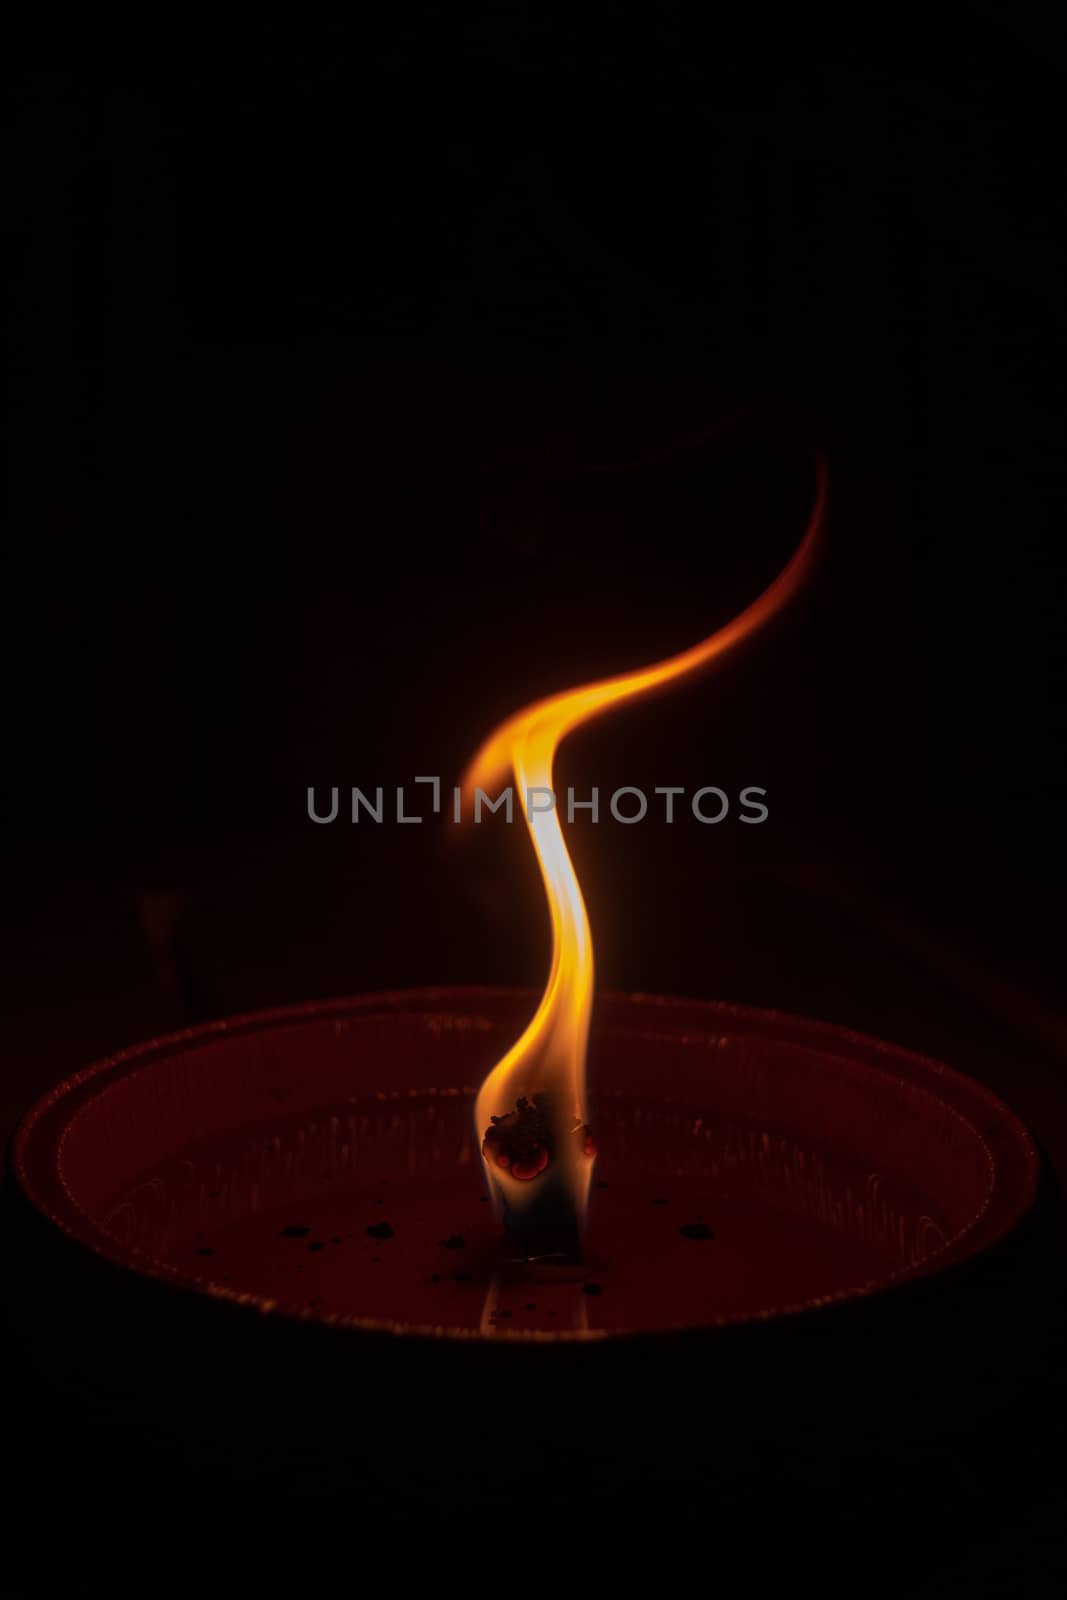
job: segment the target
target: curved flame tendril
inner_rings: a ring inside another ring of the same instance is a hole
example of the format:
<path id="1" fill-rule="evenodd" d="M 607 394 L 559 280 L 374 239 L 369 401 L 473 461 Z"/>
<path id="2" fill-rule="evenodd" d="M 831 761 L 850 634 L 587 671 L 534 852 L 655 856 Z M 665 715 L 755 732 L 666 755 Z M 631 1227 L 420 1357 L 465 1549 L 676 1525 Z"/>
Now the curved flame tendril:
<path id="1" fill-rule="evenodd" d="M 529 791 L 553 791 L 554 758 L 563 739 L 590 719 L 720 661 L 784 607 L 801 586 L 811 566 L 825 507 L 827 483 L 823 463 L 817 460 L 814 501 L 805 532 L 792 557 L 772 583 L 736 617 L 696 645 L 655 664 L 544 698 L 523 708 L 499 725 L 476 753 L 461 781 L 467 801 L 478 787 L 487 790 L 511 773 L 540 868 L 551 921 L 552 949 L 549 976 L 538 1007 L 523 1033 L 485 1078 L 474 1106 L 479 1144 L 492 1116 L 510 1112 L 520 1097 L 546 1091 L 553 1095 L 569 1128 L 587 1121 L 585 1061 L 594 986 L 594 954 L 588 915 L 556 807 L 532 811 L 526 802 Z M 563 1138 L 558 1145 L 569 1156 L 569 1180 L 577 1221 L 584 1221 L 593 1166 L 574 1140 Z M 493 1197 L 521 1210 L 529 1186 L 486 1164 Z"/>

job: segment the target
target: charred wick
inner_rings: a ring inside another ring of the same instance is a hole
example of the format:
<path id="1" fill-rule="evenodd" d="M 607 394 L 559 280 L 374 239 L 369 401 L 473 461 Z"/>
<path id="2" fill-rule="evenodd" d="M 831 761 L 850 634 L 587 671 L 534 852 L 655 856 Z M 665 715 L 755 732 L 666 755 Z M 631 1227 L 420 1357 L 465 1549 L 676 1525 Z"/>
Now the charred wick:
<path id="1" fill-rule="evenodd" d="M 557 1120 L 549 1094 L 537 1093 L 530 1099 L 523 1097 L 518 1100 L 514 1111 L 492 1118 L 484 1137 L 483 1154 L 490 1165 L 509 1172 L 512 1177 L 521 1181 L 531 1181 L 547 1170 L 555 1154 Z M 596 1153 L 595 1141 L 588 1124 L 576 1123 L 570 1136 L 578 1142 L 582 1154 L 591 1159 Z"/>
<path id="2" fill-rule="evenodd" d="M 519 1098 L 513 1111 L 492 1118 L 481 1148 L 490 1171 L 504 1172 L 530 1188 L 519 1206 L 514 1204 L 503 1184 L 497 1188 L 502 1204 L 506 1252 L 512 1260 L 529 1262 L 572 1263 L 581 1261 L 582 1241 L 570 1177 L 570 1163 L 561 1159 L 560 1140 L 574 1140 L 577 1152 L 590 1161 L 597 1152 L 591 1129 L 578 1121 L 565 1131 L 566 1119 L 560 1117 L 549 1093 Z"/>

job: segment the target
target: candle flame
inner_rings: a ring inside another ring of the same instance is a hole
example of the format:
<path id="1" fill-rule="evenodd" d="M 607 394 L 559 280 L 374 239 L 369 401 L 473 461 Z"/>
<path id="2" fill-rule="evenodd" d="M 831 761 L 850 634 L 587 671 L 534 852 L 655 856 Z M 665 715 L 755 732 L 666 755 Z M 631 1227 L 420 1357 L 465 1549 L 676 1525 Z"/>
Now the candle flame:
<path id="1" fill-rule="evenodd" d="M 653 665 L 549 696 L 522 708 L 497 727 L 475 755 L 462 779 L 466 798 L 512 775 L 540 869 L 550 914 L 552 948 L 549 976 L 539 1005 L 524 1031 L 484 1080 L 475 1104 L 476 1134 L 482 1146 L 490 1192 L 504 1220 L 522 1215 L 548 1172 L 547 1150 L 551 1150 L 551 1181 L 567 1194 L 577 1231 L 584 1227 L 595 1151 L 587 1124 L 586 1053 L 594 986 L 594 953 L 588 915 L 556 807 L 547 803 L 554 790 L 554 760 L 560 744 L 571 732 L 599 715 L 715 664 L 781 610 L 801 586 L 811 566 L 825 507 L 827 475 L 818 461 L 813 505 L 802 540 L 776 579 L 740 614 L 700 643 Z M 509 1156 L 497 1132 L 510 1133 L 520 1114 L 533 1129 L 534 1155 L 527 1146 Z M 537 1128 L 548 1128 L 544 1147 L 537 1146 Z"/>

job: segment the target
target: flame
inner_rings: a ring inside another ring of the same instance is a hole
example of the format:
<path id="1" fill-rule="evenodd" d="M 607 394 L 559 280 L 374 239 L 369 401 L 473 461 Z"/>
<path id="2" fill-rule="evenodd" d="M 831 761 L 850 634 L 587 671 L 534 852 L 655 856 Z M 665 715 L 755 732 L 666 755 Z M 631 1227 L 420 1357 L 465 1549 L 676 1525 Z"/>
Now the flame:
<path id="1" fill-rule="evenodd" d="M 739 615 L 700 643 L 655 664 L 544 698 L 518 711 L 497 727 L 477 752 L 463 776 L 462 787 L 467 798 L 511 775 L 540 867 L 551 921 L 552 949 L 549 976 L 538 1007 L 523 1033 L 485 1079 L 475 1103 L 476 1134 L 480 1143 L 493 1119 L 512 1113 L 520 1099 L 548 1095 L 554 1122 L 552 1170 L 519 1176 L 483 1155 L 491 1194 L 504 1221 L 523 1215 L 547 1178 L 567 1196 L 576 1228 L 584 1227 L 595 1152 L 587 1139 L 586 1054 L 594 985 L 594 953 L 588 915 L 556 807 L 540 809 L 554 789 L 553 772 L 556 753 L 565 737 L 593 718 L 716 663 L 773 617 L 800 588 L 811 566 L 826 502 L 826 474 L 819 460 L 812 509 L 802 540 L 776 579 Z"/>

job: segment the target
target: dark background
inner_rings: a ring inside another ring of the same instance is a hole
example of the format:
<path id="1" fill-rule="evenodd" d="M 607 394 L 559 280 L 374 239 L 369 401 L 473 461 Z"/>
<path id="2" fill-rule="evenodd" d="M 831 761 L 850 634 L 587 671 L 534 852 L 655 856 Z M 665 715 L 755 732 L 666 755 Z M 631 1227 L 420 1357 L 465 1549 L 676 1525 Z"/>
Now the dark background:
<path id="1" fill-rule="evenodd" d="M 718 678 L 605 724 L 576 743 L 560 774 L 577 782 L 763 783 L 771 793 L 768 825 L 580 830 L 604 982 L 780 999 L 774 974 L 728 947 L 757 941 L 786 967 L 803 956 L 736 880 L 757 868 L 880 900 L 959 954 L 965 943 L 1011 981 L 1055 1001 L 1062 853 L 1061 452 L 1060 77 L 1031 18 L 977 11 L 955 39 L 820 30 L 793 37 L 674 12 L 561 24 L 515 8 L 458 18 L 429 9 L 376 34 L 357 27 L 193 39 L 95 36 L 57 60 L 37 46 L 9 60 L 7 376 L 6 729 L 15 991 L 23 1016 L 75 1003 L 106 1038 L 133 992 L 161 977 L 143 966 L 146 926 L 178 956 L 184 1014 L 387 983 L 538 978 L 544 946 L 523 841 L 501 829 L 471 850 L 439 830 L 314 829 L 304 814 L 306 785 L 395 783 L 425 771 L 453 779 L 487 728 L 524 698 L 698 639 L 767 582 L 801 528 L 808 485 L 788 423 L 811 430 L 830 459 L 834 503 L 822 569 L 791 615 Z M 589 463 L 631 460 L 727 416 L 765 413 L 656 472 L 589 473 Z"/>
<path id="2" fill-rule="evenodd" d="M 314 829 L 304 809 L 308 784 L 389 784 L 431 772 L 450 782 L 493 722 L 532 695 L 693 642 L 759 590 L 798 536 L 810 488 L 796 430 L 808 429 L 831 462 L 833 510 L 821 571 L 788 617 L 717 677 L 591 730 L 562 761 L 564 781 L 764 784 L 772 811 L 767 826 L 585 827 L 576 834 L 606 985 L 727 994 L 841 1016 L 894 1005 L 894 977 L 867 951 L 849 974 L 815 934 L 859 895 L 863 925 L 907 925 L 936 966 L 976 957 L 979 999 L 996 976 L 1054 1038 L 1062 887 L 1062 311 L 1061 76 L 1032 16 L 974 9 L 965 33 L 942 41 L 895 26 L 852 37 L 813 21 L 798 36 L 665 11 L 563 23 L 518 8 L 460 17 L 428 10 L 373 32 L 369 23 L 290 35 L 281 23 L 207 41 L 133 33 L 25 46 L 5 70 L 11 154 L 6 322 L 6 808 L 14 1054 L 101 1048 L 184 1018 L 339 990 L 438 981 L 537 981 L 545 939 L 524 842 L 508 829 L 461 844 L 445 829 Z M 590 473 L 590 463 L 630 461 L 737 413 L 762 413 L 655 472 Z M 16 1065 L 5 1095 L 11 1115 L 25 1095 Z"/>
<path id="3" fill-rule="evenodd" d="M 820 569 L 788 615 L 719 674 L 591 729 L 560 762 L 564 783 L 766 785 L 769 823 L 575 828 L 604 985 L 759 1001 L 865 1026 L 979 1071 L 1027 1116 L 1056 1160 L 1067 1145 L 1062 1095 L 1063 517 L 1062 68 L 1036 13 L 976 6 L 951 39 L 867 17 L 863 33 L 806 17 L 803 32 L 660 7 L 634 20 L 616 10 L 567 20 L 514 8 L 409 12 L 392 23 L 306 30 L 260 21 L 239 37 L 99 36 L 16 50 L 4 71 L 9 130 L 5 572 L 7 811 L 5 1120 L 50 1080 L 101 1050 L 204 1016 L 326 993 L 433 982 L 538 982 L 546 956 L 536 880 L 519 830 L 311 825 L 306 786 L 394 784 L 435 771 L 450 783 L 493 723 L 528 697 L 692 643 L 753 597 L 786 557 L 807 513 L 806 429 L 830 461 L 832 508 Z M 729 417 L 735 422 L 652 467 L 642 458 Z"/>

